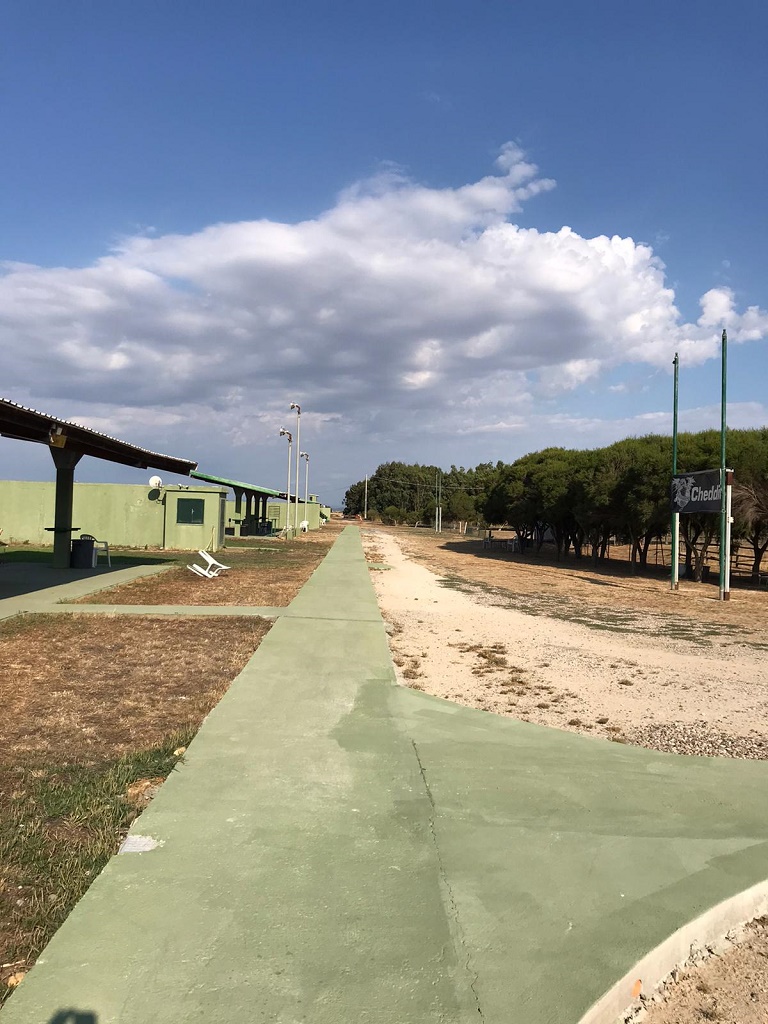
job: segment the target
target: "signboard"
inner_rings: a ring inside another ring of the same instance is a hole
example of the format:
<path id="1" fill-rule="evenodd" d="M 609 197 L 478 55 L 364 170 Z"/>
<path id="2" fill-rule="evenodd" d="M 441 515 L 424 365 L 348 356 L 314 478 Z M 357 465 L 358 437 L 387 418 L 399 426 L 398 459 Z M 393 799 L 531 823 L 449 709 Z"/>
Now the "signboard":
<path id="1" fill-rule="evenodd" d="M 717 469 L 686 474 L 677 475 L 672 478 L 670 494 L 672 512 L 684 514 L 692 513 L 721 512 L 721 471 Z"/>

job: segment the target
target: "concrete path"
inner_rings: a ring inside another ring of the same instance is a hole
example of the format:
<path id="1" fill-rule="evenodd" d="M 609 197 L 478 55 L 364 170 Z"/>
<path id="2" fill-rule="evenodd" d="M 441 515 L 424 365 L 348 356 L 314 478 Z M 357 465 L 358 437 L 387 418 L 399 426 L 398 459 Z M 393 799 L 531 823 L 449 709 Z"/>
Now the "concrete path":
<path id="1" fill-rule="evenodd" d="M 104 567 L 80 570 L 72 569 L 67 570 L 55 569 L 48 564 L 8 562 L 0 566 L 0 620 L 25 612 L 50 612 L 59 602 L 76 600 L 89 594 L 167 570 L 171 566 L 161 564 L 132 566 L 120 569 Z M 75 606 L 81 611 L 84 606 Z"/>
<path id="2" fill-rule="evenodd" d="M 67 603 L 93 593 L 166 571 L 173 566 L 167 564 L 130 566 L 122 569 L 101 567 L 91 570 L 59 570 L 47 565 L 32 563 L 9 563 L 4 565 L 0 579 L 0 621 L 25 612 L 40 614 L 121 615 L 216 616 L 256 617 L 275 618 L 288 611 L 285 607 L 170 605 L 104 605 Z"/>
<path id="3" fill-rule="evenodd" d="M 673 757 L 533 726 L 460 707 L 395 685 L 387 644 L 356 529 L 347 529 L 202 727 L 185 760 L 134 826 L 128 852 L 111 860 L 0 1015 L 1 1024 L 134 1024 L 146 1022 L 369 1024 L 488 1022 L 495 1024 L 573 1024 L 648 949 L 701 911 L 768 876 L 768 767 L 763 763 Z"/>

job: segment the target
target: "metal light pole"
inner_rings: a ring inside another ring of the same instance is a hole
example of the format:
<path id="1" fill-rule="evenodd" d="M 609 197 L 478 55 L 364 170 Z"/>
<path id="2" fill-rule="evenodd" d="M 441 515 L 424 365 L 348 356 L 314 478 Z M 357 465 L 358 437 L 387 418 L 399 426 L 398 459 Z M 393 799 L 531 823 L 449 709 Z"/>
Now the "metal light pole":
<path id="1" fill-rule="evenodd" d="M 304 521 L 308 523 L 307 513 L 308 497 L 308 484 L 309 462 L 309 454 L 306 452 L 300 452 L 299 458 L 303 458 L 306 460 L 305 471 L 305 484 L 304 507 Z M 298 494 L 297 499 L 298 501 Z"/>
<path id="2" fill-rule="evenodd" d="M 368 504 L 368 475 L 366 475 L 365 480 L 365 485 L 364 508 L 364 520 L 367 520 Z"/>
<path id="3" fill-rule="evenodd" d="M 296 479 L 295 496 L 296 502 L 294 520 L 294 527 L 298 533 L 298 513 L 299 491 L 299 458 L 297 455 L 296 464 Z M 297 416 L 297 430 L 296 434 L 297 440 L 297 452 L 300 452 L 300 426 L 301 406 L 296 403 L 291 403 L 290 410 L 296 410 Z"/>
<path id="4" fill-rule="evenodd" d="M 292 458 L 292 433 L 281 426 L 280 431 L 280 436 L 287 436 L 288 440 L 288 468 L 287 472 L 286 509 L 286 534 L 288 534 L 290 527 L 290 490 L 291 480 Z"/>
<path id="5" fill-rule="evenodd" d="M 679 572 L 679 512 L 672 512 L 672 528 L 671 546 L 672 552 L 671 565 L 671 589 L 676 592 L 679 588 L 678 576 Z M 678 389 L 679 357 L 677 352 L 673 361 L 674 371 L 673 427 L 672 476 L 676 476 L 677 470 L 678 426 Z"/>

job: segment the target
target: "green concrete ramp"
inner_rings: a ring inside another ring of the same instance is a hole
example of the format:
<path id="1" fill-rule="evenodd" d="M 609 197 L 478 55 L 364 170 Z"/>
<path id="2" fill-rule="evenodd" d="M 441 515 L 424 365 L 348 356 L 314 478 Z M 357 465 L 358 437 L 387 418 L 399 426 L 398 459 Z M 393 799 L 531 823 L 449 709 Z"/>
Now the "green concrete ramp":
<path id="1" fill-rule="evenodd" d="M 414 741 L 435 806 L 434 833 L 474 973 L 479 1004 L 487 1021 L 510 1024 L 575 1024 L 592 1005 L 646 953 L 679 928 L 720 902 L 768 878 L 768 766 L 762 762 L 679 757 L 554 730 L 463 708 L 423 694 L 399 690 L 394 693 L 403 726 Z"/>
<path id="2" fill-rule="evenodd" d="M 572 1024 L 651 947 L 702 911 L 768 876 L 768 767 L 762 763 L 674 757 L 499 718 L 397 687 L 357 528 L 347 529 L 202 727 L 185 760 L 134 826 L 129 845 L 147 852 L 126 852 L 111 861 L 0 1015 L 1 1024 L 52 1024 L 63 1011 L 78 1011 L 89 1024 L 153 1022 L 364 1024 Z"/>

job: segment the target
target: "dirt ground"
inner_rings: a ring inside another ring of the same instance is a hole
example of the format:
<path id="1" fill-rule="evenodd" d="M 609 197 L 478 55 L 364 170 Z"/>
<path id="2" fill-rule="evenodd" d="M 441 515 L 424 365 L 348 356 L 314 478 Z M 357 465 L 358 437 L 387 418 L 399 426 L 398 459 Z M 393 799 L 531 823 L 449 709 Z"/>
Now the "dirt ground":
<path id="1" fill-rule="evenodd" d="M 768 615 L 768 593 L 739 589 L 728 603 L 717 602 L 717 588 L 682 582 L 680 593 L 672 594 L 663 578 L 632 577 L 613 568 L 604 573 L 579 565 L 558 566 L 482 549 L 480 542 L 436 538 L 425 531 L 368 530 L 368 543 L 393 570 L 372 573 L 384 616 L 391 623 L 393 656 L 402 682 L 471 706 L 539 723 L 669 751 L 760 758 L 768 758 L 768 640 L 764 629 Z"/>
<path id="2" fill-rule="evenodd" d="M 648 1014 L 642 1016 L 643 1024 L 698 1024 L 713 1020 L 721 1024 L 764 1024 L 768 1019 L 768 921 L 762 919 L 751 924 L 739 942 L 721 954 L 715 955 L 675 973 L 675 979 L 670 979 L 649 1007 Z"/>
<path id="3" fill-rule="evenodd" d="M 727 604 L 717 601 L 717 587 L 681 582 L 679 593 L 672 594 L 664 577 L 631 577 L 624 566 L 612 565 L 595 571 L 588 562 L 559 565 L 513 554 L 483 550 L 480 542 L 413 530 L 375 528 L 364 532 L 364 542 L 381 610 L 389 625 L 391 651 L 400 683 L 462 704 L 541 724 L 673 752 L 768 759 L 768 636 L 768 593 L 738 589 Z M 768 929 L 757 921 L 733 949 L 691 965 L 669 981 L 649 1015 L 642 1018 L 648 1024 L 697 1024 L 708 1021 L 754 1024 L 768 1022 Z"/>
<path id="4" fill-rule="evenodd" d="M 215 557 L 230 568 L 214 579 L 201 578 L 186 568 L 187 564 L 203 562 L 198 556 L 184 555 L 179 564 L 157 574 L 87 596 L 79 603 L 94 604 L 137 605 L 229 606 L 278 607 L 287 606 L 321 561 L 338 535 L 339 526 L 333 521 L 320 530 L 291 541 L 253 538 L 250 545 L 239 543 L 217 553 Z"/>

